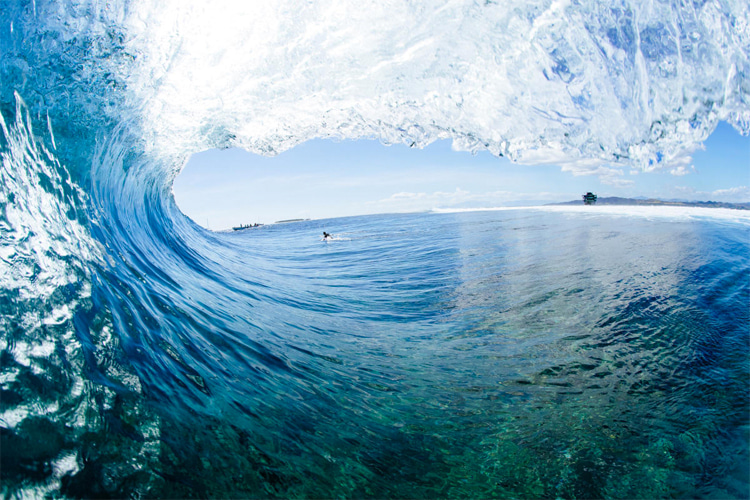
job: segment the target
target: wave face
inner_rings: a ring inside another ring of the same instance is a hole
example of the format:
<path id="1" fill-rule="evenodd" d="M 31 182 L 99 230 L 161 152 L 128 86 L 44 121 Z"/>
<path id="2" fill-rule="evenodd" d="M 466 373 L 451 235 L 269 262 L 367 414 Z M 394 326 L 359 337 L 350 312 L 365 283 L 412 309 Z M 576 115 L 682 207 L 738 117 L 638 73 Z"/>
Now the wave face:
<path id="1" fill-rule="evenodd" d="M 203 2 L 8 1 L 0 4 L 0 333 L 0 435 L 3 495 L 91 497 L 334 497 L 487 497 L 748 497 L 748 351 L 750 275 L 747 220 L 622 217 L 616 214 L 515 211 L 370 217 L 281 225 L 231 234 L 207 232 L 179 213 L 171 194 L 172 181 L 189 154 L 210 147 L 237 146 L 270 155 L 314 137 L 371 138 L 420 146 L 449 137 L 458 149 L 486 149 L 519 161 L 556 161 L 571 169 L 662 168 L 682 164 L 721 119 L 750 133 L 747 2 L 577 4 L 562 2 L 448 3 L 438 8 L 407 2 L 229 4 L 212 9 Z M 318 241 L 323 229 L 337 234 L 333 242 Z"/>

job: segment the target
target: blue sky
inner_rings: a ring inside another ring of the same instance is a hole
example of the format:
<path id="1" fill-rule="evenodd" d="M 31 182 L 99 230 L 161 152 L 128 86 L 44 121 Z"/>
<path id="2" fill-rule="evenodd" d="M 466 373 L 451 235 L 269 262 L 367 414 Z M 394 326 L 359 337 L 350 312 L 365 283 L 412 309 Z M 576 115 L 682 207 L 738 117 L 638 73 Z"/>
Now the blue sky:
<path id="1" fill-rule="evenodd" d="M 401 145 L 385 146 L 374 140 L 347 141 L 311 140 L 275 157 L 262 157 L 239 149 L 211 150 L 193 155 L 175 181 L 173 190 L 176 202 L 182 211 L 200 225 L 218 230 L 245 223 L 267 223 L 290 218 L 324 218 L 379 213 L 418 211 L 440 208 L 534 205 L 578 199 L 586 191 L 596 192 L 599 196 L 652 197 L 667 199 L 730 201 L 750 201 L 750 137 L 743 137 L 726 123 L 721 123 L 693 157 L 692 168 L 680 176 L 667 172 L 646 173 L 631 171 L 619 176 L 574 175 L 554 165 L 518 165 L 485 152 L 475 154 L 452 151 L 450 141 L 438 141 L 421 150 Z"/>

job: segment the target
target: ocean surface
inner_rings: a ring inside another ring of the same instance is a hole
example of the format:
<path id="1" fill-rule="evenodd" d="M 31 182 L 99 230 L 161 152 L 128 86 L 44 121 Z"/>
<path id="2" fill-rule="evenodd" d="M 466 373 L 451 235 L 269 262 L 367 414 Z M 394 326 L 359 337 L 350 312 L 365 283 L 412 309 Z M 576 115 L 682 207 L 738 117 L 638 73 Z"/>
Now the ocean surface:
<path id="1" fill-rule="evenodd" d="M 69 321 L 56 322 L 39 309 L 23 311 L 30 324 L 9 333 L 3 342 L 3 423 L 15 426 L 3 429 L 3 487 L 6 493 L 57 491 L 69 496 L 245 497 L 556 498 L 747 498 L 748 492 L 750 218 L 716 219 L 707 208 L 692 217 L 672 215 L 612 214 L 584 206 L 565 211 L 525 209 L 482 212 L 369 216 L 274 225 L 230 233 L 210 233 L 194 227 L 200 246 L 176 248 L 165 260 L 151 258 L 168 271 L 153 272 L 135 254 L 91 277 L 91 295 Z M 2 304 L 22 304 L 5 290 Z M 332 241 L 321 241 L 323 229 L 334 234 Z"/>
<path id="2" fill-rule="evenodd" d="M 690 155 L 723 119 L 744 135 L 750 134 L 750 9 L 745 1 L 702 2 L 450 2 L 439 5 L 408 1 L 213 2 L 181 0 L 2 0 L 0 6 L 0 494 L 8 498 L 748 498 L 750 494 L 750 218 L 742 211 L 593 206 L 384 215 L 280 224 L 230 233 L 208 232 L 184 216 L 173 201 L 172 184 L 189 155 L 209 148 L 237 147 L 270 156 L 313 138 L 344 140 L 365 138 L 420 147 L 447 138 L 457 150 L 486 150 L 519 162 L 560 164 L 570 173 L 604 175 L 616 180 L 633 170 L 683 173 L 690 165 Z"/>

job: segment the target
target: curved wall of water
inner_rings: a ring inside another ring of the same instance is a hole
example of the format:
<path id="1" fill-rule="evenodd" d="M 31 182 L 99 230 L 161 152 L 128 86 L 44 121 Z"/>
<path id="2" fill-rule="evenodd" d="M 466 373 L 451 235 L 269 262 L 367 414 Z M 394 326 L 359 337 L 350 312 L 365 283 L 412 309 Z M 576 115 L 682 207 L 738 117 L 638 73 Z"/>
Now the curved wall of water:
<path id="1" fill-rule="evenodd" d="M 481 284 L 484 241 L 468 229 L 454 245 L 433 242 L 435 219 L 397 219 L 402 232 L 383 232 L 383 219 L 364 219 L 348 229 L 353 248 L 323 250 L 301 242 L 317 225 L 272 228 L 252 238 L 206 232 L 181 215 L 171 196 L 171 182 L 190 153 L 211 147 L 235 146 L 270 155 L 314 137 L 373 138 L 422 146 L 449 137 L 458 149 L 486 149 L 522 162 L 556 162 L 575 171 L 632 166 L 649 169 L 681 165 L 721 119 L 750 133 L 748 7 L 744 2 L 575 4 L 564 2 L 446 3 L 438 8 L 411 2 L 228 4 L 219 9 L 196 2 L 55 2 L 18 0 L 0 6 L 0 113 L 2 117 L 1 230 L 3 426 L 3 459 L 5 494 L 61 492 L 67 496 L 191 495 L 351 495 L 552 494 L 555 480 L 536 468 L 497 470 L 501 463 L 554 463 L 562 495 L 633 493 L 611 473 L 598 483 L 585 475 L 588 466 L 619 461 L 606 433 L 572 433 L 587 445 L 548 451 L 526 446 L 538 421 L 533 405 L 511 418 L 512 406 L 531 400 L 548 420 L 543 429 L 561 443 L 568 427 L 614 425 L 612 434 L 631 436 L 626 473 L 641 480 L 653 468 L 670 477 L 651 483 L 655 492 L 677 492 L 673 475 L 705 470 L 689 440 L 714 442 L 722 425 L 731 424 L 731 444 L 747 411 L 743 408 L 661 442 L 649 433 L 633 439 L 631 426 L 655 407 L 631 415 L 596 398 L 597 418 L 563 393 L 524 388 L 558 373 L 542 353 L 561 338 L 538 339 L 526 323 L 541 320 L 538 304 L 553 304 L 573 332 L 586 333 L 584 318 L 594 321 L 605 337 L 615 335 L 620 321 L 649 319 L 627 309 L 616 291 L 607 296 L 624 317 L 610 324 L 593 305 L 571 312 L 547 281 L 527 290 L 522 279 Z M 734 315 L 747 296 L 745 229 L 726 237 L 740 257 L 736 271 L 727 273 L 698 260 L 696 246 L 685 249 L 691 274 L 704 273 L 715 288 L 730 284 L 725 301 L 701 308 L 638 281 L 644 291 L 632 297 L 659 311 L 682 312 L 678 330 L 714 310 Z M 744 311 L 722 342 L 702 331 L 685 336 L 686 363 L 677 383 L 693 381 L 695 364 L 713 366 L 689 340 L 708 343 L 724 354 L 739 345 L 730 394 L 741 393 L 742 340 L 749 320 Z M 465 356 L 487 332 L 501 335 L 503 346 L 542 346 L 508 372 L 496 372 L 491 358 Z M 602 378 L 613 372 L 640 402 L 638 388 L 616 359 L 600 358 Z M 510 248 L 545 255 L 530 237 L 492 246 L 503 257 Z M 490 394 L 504 403 L 489 412 L 474 388 L 509 385 Z M 465 227 L 458 217 L 440 222 L 452 229 L 493 224 L 510 231 L 514 223 L 475 220 Z M 588 370 L 577 355 L 559 360 L 573 379 Z M 541 265 L 523 260 L 498 267 L 497 277 Z M 731 467 L 721 454 L 714 473 L 726 490 Z M 488 301 L 520 315 L 499 318 L 486 311 Z M 662 418 L 675 405 L 687 412 L 686 395 L 657 409 Z M 675 271 L 665 282 L 668 289 L 689 288 Z M 444 411 L 460 418 L 475 434 L 456 429 Z M 710 491 L 691 475 L 685 491 Z M 527 237 L 545 224 L 519 223 Z M 434 464 L 430 478 L 418 477 L 425 463 Z M 548 413 L 553 402 L 562 404 L 559 418 Z M 639 364 L 624 354 L 634 375 Z M 460 481 L 468 476 L 472 486 L 462 491 Z M 669 452 L 671 459 L 642 459 Z"/>

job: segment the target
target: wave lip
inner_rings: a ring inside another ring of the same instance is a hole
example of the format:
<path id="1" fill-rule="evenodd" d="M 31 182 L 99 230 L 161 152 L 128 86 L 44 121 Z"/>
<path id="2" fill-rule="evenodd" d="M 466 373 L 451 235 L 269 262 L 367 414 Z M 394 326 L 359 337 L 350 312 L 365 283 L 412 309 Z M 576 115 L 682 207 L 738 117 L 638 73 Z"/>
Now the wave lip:
<path id="1" fill-rule="evenodd" d="M 456 150 L 485 150 L 525 163 L 554 163 L 580 173 L 630 165 L 646 170 L 689 167 L 691 153 L 723 119 L 745 135 L 750 134 L 749 39 L 743 26 L 750 25 L 750 10 L 743 1 L 643 5 L 626 1 L 613 5 L 542 1 L 532 2 L 449 4 L 433 9 L 412 3 L 364 1 L 354 5 L 286 0 L 263 6 L 241 2 L 226 4 L 220 10 L 194 0 L 182 2 L 115 2 L 83 8 L 74 2 L 39 2 L 33 13 L 20 2 L 10 4 L 4 17 L 1 76 L 6 88 L 44 97 L 33 111 L 50 114 L 52 127 L 71 129 L 126 121 L 146 150 L 175 160 L 169 169 L 177 168 L 190 153 L 214 147 L 236 146 L 261 154 L 275 154 L 311 138 L 377 138 L 386 143 L 403 143 L 420 147 L 439 139 L 452 139 Z"/>

